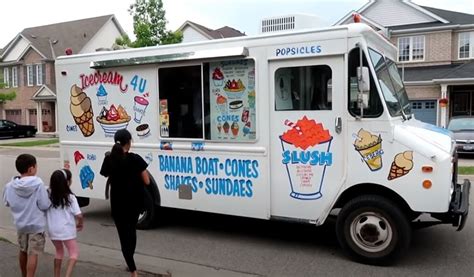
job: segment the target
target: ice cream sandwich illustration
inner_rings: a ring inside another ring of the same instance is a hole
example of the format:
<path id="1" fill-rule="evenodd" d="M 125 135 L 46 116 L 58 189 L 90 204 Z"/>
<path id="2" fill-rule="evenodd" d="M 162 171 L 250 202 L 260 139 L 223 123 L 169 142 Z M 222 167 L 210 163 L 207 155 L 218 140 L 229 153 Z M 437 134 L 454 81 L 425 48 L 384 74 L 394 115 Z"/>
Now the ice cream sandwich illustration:
<path id="1" fill-rule="evenodd" d="M 91 136 L 95 131 L 93 119 L 94 114 L 92 108 L 91 99 L 83 92 L 81 88 L 76 85 L 72 85 L 70 92 L 70 111 L 76 123 L 81 131 L 85 137 Z"/>
<path id="2" fill-rule="evenodd" d="M 394 159 L 392 163 L 388 177 L 388 180 L 392 180 L 403 176 L 409 173 L 413 167 L 413 152 L 411 151 L 405 151 L 405 152 L 397 154 Z"/>

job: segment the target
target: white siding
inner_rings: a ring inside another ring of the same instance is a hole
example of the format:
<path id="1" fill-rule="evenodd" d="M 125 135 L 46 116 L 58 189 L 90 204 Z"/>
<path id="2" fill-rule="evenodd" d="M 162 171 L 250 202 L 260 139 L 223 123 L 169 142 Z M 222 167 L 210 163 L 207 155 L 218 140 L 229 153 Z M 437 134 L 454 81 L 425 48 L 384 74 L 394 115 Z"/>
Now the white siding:
<path id="1" fill-rule="evenodd" d="M 188 26 L 186 26 L 183 31 L 183 43 L 189 42 L 202 41 L 209 40 L 209 39 L 193 28 Z"/>
<path id="2" fill-rule="evenodd" d="M 27 47 L 29 47 L 29 42 L 23 38 L 21 36 L 20 38 L 14 46 L 10 49 L 8 54 L 5 57 L 3 61 L 3 62 L 14 61 L 18 60 L 22 54 L 23 54 Z"/>
<path id="3" fill-rule="evenodd" d="M 435 20 L 427 15 L 408 5 L 404 3 L 400 0 L 378 0 L 373 4 L 366 10 L 362 12 L 362 15 L 372 20 L 385 27 L 401 25 L 413 24 L 430 22 L 434 22 Z"/>
<path id="4" fill-rule="evenodd" d="M 121 36 L 119 30 L 113 21 L 109 20 L 95 35 L 81 50 L 79 54 L 94 52 L 96 52 L 96 49 L 104 47 L 105 48 L 110 48 L 113 44 L 117 38 Z"/>

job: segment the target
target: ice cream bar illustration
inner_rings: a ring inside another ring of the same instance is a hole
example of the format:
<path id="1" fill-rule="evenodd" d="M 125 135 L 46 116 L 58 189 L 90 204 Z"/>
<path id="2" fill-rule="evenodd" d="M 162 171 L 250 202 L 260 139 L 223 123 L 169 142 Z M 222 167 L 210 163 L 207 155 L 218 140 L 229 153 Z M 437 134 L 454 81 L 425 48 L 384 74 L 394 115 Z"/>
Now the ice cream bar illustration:
<path id="1" fill-rule="evenodd" d="M 224 82 L 224 76 L 220 68 L 218 67 L 216 68 L 215 68 L 212 74 L 212 79 L 215 87 L 216 86 L 222 86 Z"/>
<path id="2" fill-rule="evenodd" d="M 354 143 L 355 150 L 358 151 L 362 158 L 365 162 L 371 171 L 379 170 L 382 166 L 382 157 L 383 151 L 381 147 L 382 143 L 382 140 L 381 136 L 374 135 L 364 129 L 360 129 L 358 133 L 357 132 L 357 137 Z"/>
<path id="3" fill-rule="evenodd" d="M 149 101 L 146 99 L 140 96 L 135 96 L 134 99 L 135 104 L 134 105 L 134 109 L 133 107 L 135 114 L 134 121 L 138 123 L 141 123 L 142 117 L 144 116 L 145 112 L 146 109 L 149 104 Z"/>
<path id="4" fill-rule="evenodd" d="M 239 124 L 237 122 L 233 122 L 231 128 L 231 129 L 233 136 L 237 136 L 239 131 Z"/>
<path id="5" fill-rule="evenodd" d="M 106 105 L 107 103 L 107 95 L 108 95 L 107 91 L 106 91 L 104 86 L 101 84 L 99 87 L 99 88 L 96 95 L 98 99 L 98 104 L 101 105 Z"/>
<path id="6" fill-rule="evenodd" d="M 74 154 L 75 163 L 80 171 L 80 179 L 82 188 L 84 189 L 88 188 L 93 189 L 93 182 L 95 175 L 91 168 L 84 157 L 79 151 L 75 151 Z"/>
<path id="7" fill-rule="evenodd" d="M 409 173 L 413 167 L 413 152 L 411 151 L 405 151 L 405 152 L 397 154 L 394 159 L 392 163 L 388 177 L 388 180 L 392 180 L 403 176 Z"/>
<path id="8" fill-rule="evenodd" d="M 250 133 L 251 129 L 251 123 L 252 122 L 248 121 L 243 128 L 243 132 L 244 136 L 245 136 Z"/>
<path id="9" fill-rule="evenodd" d="M 92 109 L 91 100 L 87 95 L 87 94 L 83 92 L 81 88 L 76 85 L 72 85 L 70 92 L 70 111 L 76 123 L 84 136 L 87 137 L 91 136 L 95 131 L 93 119 L 94 114 Z"/>

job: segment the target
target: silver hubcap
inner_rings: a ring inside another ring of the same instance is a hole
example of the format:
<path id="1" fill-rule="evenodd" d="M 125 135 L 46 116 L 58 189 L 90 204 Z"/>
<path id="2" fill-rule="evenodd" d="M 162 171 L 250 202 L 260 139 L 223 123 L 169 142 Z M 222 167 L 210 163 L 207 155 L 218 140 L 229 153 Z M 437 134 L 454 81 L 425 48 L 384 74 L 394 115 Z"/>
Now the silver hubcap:
<path id="1" fill-rule="evenodd" d="M 372 212 L 365 212 L 356 217 L 352 222 L 350 228 L 350 234 L 353 241 L 357 246 L 365 251 L 374 253 L 382 251 L 387 248 L 392 240 L 393 232 L 391 227 L 386 218 L 379 214 Z"/>

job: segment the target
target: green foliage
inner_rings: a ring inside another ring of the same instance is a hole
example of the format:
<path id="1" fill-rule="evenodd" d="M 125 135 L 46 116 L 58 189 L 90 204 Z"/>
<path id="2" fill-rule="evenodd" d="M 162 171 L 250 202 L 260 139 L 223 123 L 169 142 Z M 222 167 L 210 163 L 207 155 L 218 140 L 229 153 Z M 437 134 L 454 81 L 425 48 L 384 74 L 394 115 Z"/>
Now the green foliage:
<path id="1" fill-rule="evenodd" d="M 153 46 L 157 45 L 166 44 L 178 43 L 182 41 L 182 34 L 179 32 L 173 32 L 166 29 L 165 9 L 164 11 L 162 0 L 136 0 L 135 4 L 130 5 L 129 12 L 133 17 L 134 25 L 134 33 L 136 37 L 135 41 L 131 43 L 130 39 L 120 38 L 117 44 L 136 48 L 139 47 Z"/>
<path id="2" fill-rule="evenodd" d="M 13 92 L 1 93 L 0 94 L 0 104 L 2 104 L 6 102 L 7 101 L 11 101 L 15 99 L 16 97 L 16 92 L 12 91 Z M 4 88 L 4 84 L 0 84 L 0 89 L 3 88 Z"/>

